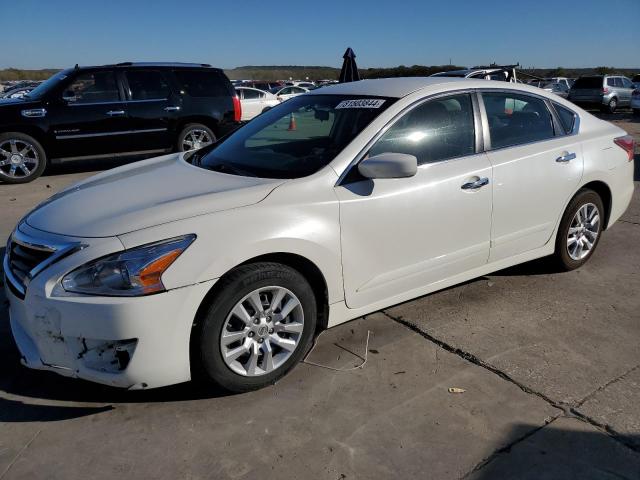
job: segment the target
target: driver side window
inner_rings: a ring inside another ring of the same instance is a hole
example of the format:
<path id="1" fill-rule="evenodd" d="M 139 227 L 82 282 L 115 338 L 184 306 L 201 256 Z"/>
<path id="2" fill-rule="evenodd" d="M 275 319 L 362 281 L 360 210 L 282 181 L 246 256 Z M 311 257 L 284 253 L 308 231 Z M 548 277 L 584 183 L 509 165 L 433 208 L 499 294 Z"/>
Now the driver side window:
<path id="1" fill-rule="evenodd" d="M 64 96 L 67 101 L 72 104 L 103 103 L 116 102 L 121 100 L 114 72 L 106 70 L 100 71 L 83 73 L 77 76 L 69 86 L 65 89 Z"/>
<path id="2" fill-rule="evenodd" d="M 461 94 L 428 101 L 409 111 L 385 132 L 369 151 L 370 156 L 385 153 L 402 153 L 416 156 L 418 164 L 432 163 L 468 155 L 475 153 L 475 137 L 473 107 L 470 94 Z"/>

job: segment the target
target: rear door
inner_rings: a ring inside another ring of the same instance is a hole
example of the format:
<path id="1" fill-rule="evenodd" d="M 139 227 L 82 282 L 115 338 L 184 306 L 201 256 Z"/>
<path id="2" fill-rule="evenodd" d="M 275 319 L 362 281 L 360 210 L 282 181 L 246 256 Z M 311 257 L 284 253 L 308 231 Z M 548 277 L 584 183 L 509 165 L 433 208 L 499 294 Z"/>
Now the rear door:
<path id="1" fill-rule="evenodd" d="M 631 101 L 633 89 L 633 83 L 628 78 L 624 77 L 620 77 L 620 80 L 622 84 L 622 91 L 623 89 L 625 99 L 624 102 L 625 105 L 629 105 Z"/>
<path id="2" fill-rule="evenodd" d="M 172 124 L 180 113 L 181 105 L 179 96 L 172 91 L 169 80 L 163 70 L 145 69 L 125 69 L 120 72 L 127 97 L 127 106 L 130 149 L 136 151 L 151 151 L 164 150 L 173 147 L 173 137 L 169 131 Z"/>
<path id="3" fill-rule="evenodd" d="M 256 89 L 243 88 L 239 90 L 242 92 L 242 121 L 246 121 L 250 120 L 262 112 L 262 106 L 261 99 L 264 95 L 264 93 Z"/>
<path id="4" fill-rule="evenodd" d="M 493 209 L 491 233 L 491 253 L 490 262 L 506 258 L 544 246 L 549 241 L 566 204 L 575 191 L 582 175 L 583 165 L 582 151 L 577 135 L 568 135 L 555 119 L 547 101 L 541 97 L 513 92 L 484 91 L 481 95 L 486 114 L 488 136 L 485 140 L 489 159 L 493 167 Z"/>
<path id="5" fill-rule="evenodd" d="M 118 82 L 115 71 L 108 69 L 99 70 L 85 70 L 72 77 L 64 88 L 61 98 L 51 104 L 48 116 L 51 122 L 56 146 L 52 157 L 73 157 L 103 155 L 129 150 L 127 108 L 122 87 Z"/>

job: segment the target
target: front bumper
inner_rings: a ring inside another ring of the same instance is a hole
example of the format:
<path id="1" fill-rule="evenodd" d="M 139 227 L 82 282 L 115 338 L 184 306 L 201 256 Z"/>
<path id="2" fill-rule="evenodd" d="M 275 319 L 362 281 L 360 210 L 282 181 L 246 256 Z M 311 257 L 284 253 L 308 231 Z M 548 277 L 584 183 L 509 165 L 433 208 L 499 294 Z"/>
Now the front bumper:
<path id="1" fill-rule="evenodd" d="M 5 278 L 5 291 L 9 304 L 11 330 L 25 366 L 35 369 L 52 371 L 65 376 L 74 377 L 112 386 L 134 389 L 154 388 L 190 380 L 189 342 L 194 318 L 199 307 L 215 280 L 174 289 L 158 294 L 140 297 L 106 297 L 66 294 L 56 287 L 61 277 L 89 259 L 103 254 L 100 250 L 113 250 L 115 243 L 104 240 L 86 239 L 94 242 L 95 248 L 90 247 L 46 268 L 33 278 L 28 285 L 23 299 L 10 286 L 9 279 Z"/>

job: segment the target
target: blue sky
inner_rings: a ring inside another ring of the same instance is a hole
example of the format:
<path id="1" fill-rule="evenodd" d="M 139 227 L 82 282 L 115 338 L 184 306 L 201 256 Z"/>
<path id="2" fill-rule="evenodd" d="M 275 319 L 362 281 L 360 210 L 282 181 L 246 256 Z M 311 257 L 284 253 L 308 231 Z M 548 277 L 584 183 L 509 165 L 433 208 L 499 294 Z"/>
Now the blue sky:
<path id="1" fill-rule="evenodd" d="M 506 63 L 517 62 L 526 67 L 572 67 L 595 66 L 640 67 L 640 0 L 509 0 L 443 1 L 419 0 L 384 2 L 355 0 L 287 1 L 280 2 L 192 0 L 185 1 L 59 0 L 0 0 L 4 28 L 0 45 L 0 67 L 38 68 L 109 63 L 123 61 L 185 61 L 206 62 L 225 68 L 246 65 L 317 65 L 340 66 L 342 53 L 348 45 L 355 50 L 359 67 L 454 63 L 467 66 L 492 62 Z"/>

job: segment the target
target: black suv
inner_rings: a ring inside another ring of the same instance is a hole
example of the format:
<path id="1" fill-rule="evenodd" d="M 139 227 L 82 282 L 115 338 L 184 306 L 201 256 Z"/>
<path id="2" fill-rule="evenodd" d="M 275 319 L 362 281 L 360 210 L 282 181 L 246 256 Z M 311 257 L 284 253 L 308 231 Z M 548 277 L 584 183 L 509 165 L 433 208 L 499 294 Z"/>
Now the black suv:
<path id="1" fill-rule="evenodd" d="M 98 158 L 111 158 L 115 156 L 151 156 L 166 152 L 196 149 L 209 144 L 238 127 L 241 116 L 240 103 L 233 87 L 223 71 L 206 64 L 156 63 L 135 63 L 127 62 L 114 65 L 69 68 L 56 74 L 21 99 L 0 100 L 0 180 L 10 183 L 24 183 L 33 180 L 42 174 L 48 162 L 52 163 L 75 159 Z"/>

